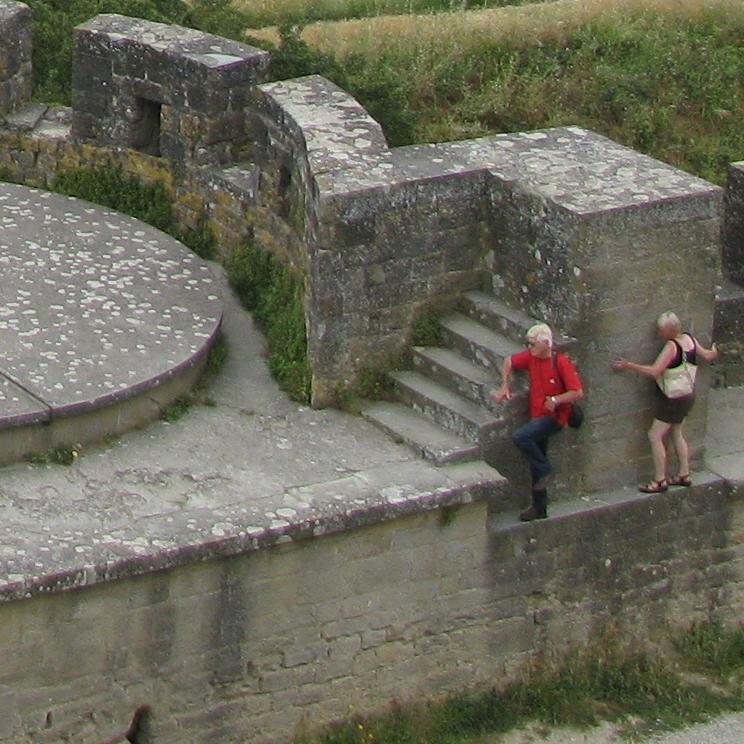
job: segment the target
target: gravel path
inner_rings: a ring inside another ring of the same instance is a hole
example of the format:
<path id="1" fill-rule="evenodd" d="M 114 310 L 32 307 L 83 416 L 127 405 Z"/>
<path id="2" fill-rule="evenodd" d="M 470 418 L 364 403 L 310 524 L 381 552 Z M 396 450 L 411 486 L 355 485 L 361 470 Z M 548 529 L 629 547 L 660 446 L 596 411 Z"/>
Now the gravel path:
<path id="1" fill-rule="evenodd" d="M 723 716 L 708 723 L 692 726 L 685 730 L 642 738 L 626 739 L 613 724 L 604 723 L 597 727 L 583 731 L 571 729 L 558 729 L 548 730 L 543 726 L 534 724 L 501 737 L 497 736 L 492 739 L 485 739 L 482 744 L 623 744 L 629 742 L 636 744 L 744 744 L 744 713 Z"/>
<path id="2" fill-rule="evenodd" d="M 652 738 L 649 743 L 658 744 L 742 744 L 744 740 L 744 713 L 724 716 L 706 724 L 697 725 L 688 729 Z"/>

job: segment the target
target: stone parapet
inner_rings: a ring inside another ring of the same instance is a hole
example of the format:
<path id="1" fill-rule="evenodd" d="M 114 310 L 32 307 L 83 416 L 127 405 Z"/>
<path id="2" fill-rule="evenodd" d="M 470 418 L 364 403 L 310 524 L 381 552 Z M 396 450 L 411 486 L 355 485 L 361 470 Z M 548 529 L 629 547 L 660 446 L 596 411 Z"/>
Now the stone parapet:
<path id="1" fill-rule="evenodd" d="M 263 240 L 263 247 L 292 264 L 304 274 L 309 273 L 308 246 L 317 230 L 317 189 L 315 178 L 335 168 L 364 167 L 379 152 L 387 149 L 382 130 L 357 101 L 330 81 L 318 76 L 265 84 L 254 88 L 246 116 L 253 143 L 252 159 L 261 169 L 261 202 L 264 214 L 256 216 L 265 224 L 259 226 L 259 236 L 274 233 L 283 237 L 278 241 Z"/>
<path id="2" fill-rule="evenodd" d="M 10 0 L 0 0 L 0 116 L 11 113 L 30 100 L 32 88 L 32 62 L 31 9 L 23 3 Z"/>
<path id="3" fill-rule="evenodd" d="M 261 50 L 198 31 L 111 14 L 101 15 L 76 28 L 73 62 L 73 110 L 72 133 L 77 140 L 104 145 L 125 146 L 175 161 L 205 164 L 221 164 L 239 160 L 247 143 L 243 112 L 249 88 L 264 79 L 270 55 Z"/>

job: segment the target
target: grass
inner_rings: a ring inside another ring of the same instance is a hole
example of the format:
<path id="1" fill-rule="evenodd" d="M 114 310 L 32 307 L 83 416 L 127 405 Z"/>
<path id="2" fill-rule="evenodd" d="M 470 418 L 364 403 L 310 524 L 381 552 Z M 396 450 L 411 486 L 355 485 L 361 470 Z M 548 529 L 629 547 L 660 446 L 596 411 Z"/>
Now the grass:
<path id="1" fill-rule="evenodd" d="M 704 664 L 713 671 L 722 655 L 730 659 L 729 674 L 744 669 L 744 657 L 739 652 L 730 657 L 729 649 L 744 642 L 744 629 L 724 630 L 719 624 L 697 625 L 680 637 L 678 658 L 666 661 L 651 652 L 641 652 L 610 637 L 600 640 L 589 650 L 571 654 L 556 665 L 536 665 L 530 668 L 522 681 L 483 693 L 462 693 L 439 702 L 393 705 L 387 714 L 368 718 L 356 716 L 316 735 L 297 739 L 298 744 L 477 744 L 535 721 L 549 727 L 589 728 L 603 721 L 615 722 L 628 734 L 670 730 L 706 720 L 715 715 L 744 709 L 740 684 L 730 684 L 728 688 L 690 681 L 684 670 Z"/>
<path id="2" fill-rule="evenodd" d="M 57 465 L 70 466 L 76 461 L 80 453 L 81 445 L 70 446 L 66 445 L 60 445 L 45 452 L 30 454 L 25 458 L 27 462 L 38 465 Z"/>
<path id="3" fill-rule="evenodd" d="M 685 634 L 675 641 L 676 648 L 695 669 L 711 676 L 719 682 L 725 682 L 735 673 L 744 668 L 744 628 L 728 629 L 718 622 L 696 624 Z"/>

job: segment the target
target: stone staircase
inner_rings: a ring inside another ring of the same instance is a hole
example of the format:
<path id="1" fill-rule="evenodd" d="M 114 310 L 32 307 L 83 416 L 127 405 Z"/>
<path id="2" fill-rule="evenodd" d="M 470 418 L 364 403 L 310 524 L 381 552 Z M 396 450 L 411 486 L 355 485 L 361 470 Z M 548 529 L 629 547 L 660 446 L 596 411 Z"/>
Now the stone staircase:
<path id="1" fill-rule="evenodd" d="M 464 293 L 456 309 L 441 319 L 444 342 L 443 347 L 413 347 L 413 370 L 390 373 L 395 385 L 397 402 L 378 401 L 370 404 L 361 412 L 365 418 L 381 427 L 397 440 L 407 444 L 422 456 L 438 465 L 485 459 L 493 442 L 516 424 L 516 417 L 526 410 L 526 381 L 519 375 L 515 380 L 515 396 L 509 404 L 497 405 L 491 401 L 490 394 L 500 383 L 500 370 L 505 358 L 524 349 L 525 332 L 537 321 L 479 290 Z M 557 337 L 556 346 L 565 348 L 570 340 Z"/>

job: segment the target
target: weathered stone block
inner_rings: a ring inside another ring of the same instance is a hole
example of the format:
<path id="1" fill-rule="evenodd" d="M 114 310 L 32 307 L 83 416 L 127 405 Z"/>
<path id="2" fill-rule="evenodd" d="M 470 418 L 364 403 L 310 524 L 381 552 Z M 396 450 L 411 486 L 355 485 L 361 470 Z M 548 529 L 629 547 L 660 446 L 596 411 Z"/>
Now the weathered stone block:
<path id="1" fill-rule="evenodd" d="M 30 100 L 32 84 L 31 73 L 31 11 L 27 5 L 11 0 L 4 0 L 0 5 L 0 115 L 13 112 Z"/>
<path id="2" fill-rule="evenodd" d="M 73 61 L 73 136 L 80 140 L 93 140 L 106 145 L 122 144 L 181 162 L 192 159 L 200 163 L 221 163 L 231 160 L 232 149 L 244 145 L 242 128 L 219 123 L 230 99 L 231 88 L 254 85 L 265 76 L 269 55 L 257 49 L 199 32 L 115 15 L 102 15 L 76 28 L 76 46 Z M 210 118 L 216 118 L 215 126 L 222 127 L 222 136 L 202 136 Z M 196 130 L 178 124 L 187 114 L 202 122 Z M 91 128 L 88 118 L 93 112 L 100 124 Z M 104 98 L 104 103 L 88 97 L 94 90 Z M 171 107 L 175 110 L 165 119 L 163 107 Z M 168 121 L 178 125 L 169 128 Z M 234 100 L 243 100 L 241 93 Z"/>

